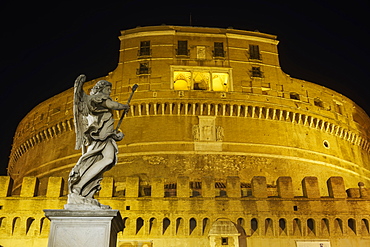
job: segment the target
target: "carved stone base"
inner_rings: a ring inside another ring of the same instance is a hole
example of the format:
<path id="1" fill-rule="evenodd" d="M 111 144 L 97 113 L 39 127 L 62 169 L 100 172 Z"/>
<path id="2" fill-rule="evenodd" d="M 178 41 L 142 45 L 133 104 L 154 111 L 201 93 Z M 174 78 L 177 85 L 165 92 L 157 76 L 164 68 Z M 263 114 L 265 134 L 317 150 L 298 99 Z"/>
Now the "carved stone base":
<path id="1" fill-rule="evenodd" d="M 66 247 L 64 246 L 73 247 L 88 246 L 111 247 L 115 247 L 117 242 L 117 233 L 123 230 L 124 226 L 121 216 L 118 210 L 59 210 L 44 210 L 46 217 L 51 221 L 48 245 L 50 247 Z"/>
<path id="2" fill-rule="evenodd" d="M 69 193 L 68 196 L 67 204 L 64 205 L 64 209 L 69 210 L 102 210 L 100 209 L 107 210 L 112 208 L 108 205 L 104 205 L 99 203 L 98 200 L 91 198 L 83 197 L 74 193 Z"/>

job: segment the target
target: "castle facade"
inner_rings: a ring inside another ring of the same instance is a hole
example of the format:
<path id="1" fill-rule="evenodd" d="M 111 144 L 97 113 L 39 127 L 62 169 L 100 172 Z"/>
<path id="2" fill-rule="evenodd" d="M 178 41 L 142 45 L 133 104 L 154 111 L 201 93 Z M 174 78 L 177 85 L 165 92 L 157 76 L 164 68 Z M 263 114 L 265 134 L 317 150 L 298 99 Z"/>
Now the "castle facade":
<path id="1" fill-rule="evenodd" d="M 130 94 L 132 85 L 138 84 L 139 88 L 131 102 L 131 108 L 121 127 L 126 136 L 119 144 L 118 164 L 105 174 L 99 196 L 101 202 L 120 210 L 125 222 L 125 229 L 119 236 L 118 246 L 299 246 L 370 246 L 370 192 L 365 188 L 370 186 L 369 137 L 370 119 L 363 110 L 348 98 L 328 88 L 303 80 L 292 78 L 281 70 L 279 61 L 276 36 L 262 33 L 231 29 L 168 26 L 137 27 L 121 32 L 120 58 L 117 68 L 106 76 L 85 82 L 86 93 L 101 78 L 113 83 L 112 97 L 115 101 L 124 102 Z M 8 167 L 9 176 L 1 178 L 0 211 L 0 245 L 9 246 L 39 246 L 46 245 L 48 233 L 48 221 L 43 214 L 43 209 L 61 209 L 66 201 L 66 179 L 81 153 L 74 149 L 75 137 L 73 119 L 73 88 L 40 103 L 21 121 L 16 131 Z"/>

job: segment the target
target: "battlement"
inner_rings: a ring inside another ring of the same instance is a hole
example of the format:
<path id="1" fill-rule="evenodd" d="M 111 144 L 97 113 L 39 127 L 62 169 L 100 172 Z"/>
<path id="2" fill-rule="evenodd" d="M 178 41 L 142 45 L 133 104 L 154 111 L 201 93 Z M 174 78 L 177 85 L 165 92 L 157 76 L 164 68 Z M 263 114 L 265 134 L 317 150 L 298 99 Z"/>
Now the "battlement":
<path id="1" fill-rule="evenodd" d="M 330 177 L 327 181 L 328 196 L 321 196 L 317 177 L 304 177 L 300 190 L 302 194 L 298 195 L 294 192 L 291 177 L 279 177 L 274 185 L 267 184 L 266 177 L 256 176 L 248 182 L 241 181 L 238 176 L 229 176 L 223 181 L 216 180 L 213 176 L 204 177 L 199 181 L 192 181 L 186 176 L 178 176 L 175 181 L 170 183 L 162 178 L 153 178 L 149 183 L 140 181 L 139 177 L 130 176 L 124 181 L 116 181 L 111 177 L 104 178 L 101 184 L 103 188 L 98 196 L 99 201 L 121 211 L 125 225 L 124 231 L 119 234 L 118 239 L 140 238 L 149 235 L 159 237 L 165 236 L 202 238 L 207 237 L 214 222 L 221 218 L 225 218 L 225 211 L 229 220 L 245 230 L 246 236 L 256 238 L 274 237 L 283 239 L 287 236 L 293 236 L 299 239 L 315 236 L 319 238 L 358 236 L 369 238 L 370 234 L 369 221 L 369 192 L 360 181 L 358 188 L 345 188 L 343 177 Z M 19 195 L 11 195 L 12 178 L 4 176 L 0 178 L 0 240 L 6 243 L 14 243 L 17 239 L 23 240 L 37 237 L 46 243 L 49 229 L 49 222 L 43 213 L 43 209 L 61 209 L 66 202 L 66 192 L 64 179 L 60 177 L 49 177 L 47 191 L 43 194 L 39 192 L 40 183 L 37 177 L 24 177 Z"/>
<path id="2" fill-rule="evenodd" d="M 328 197 L 320 195 L 320 189 L 317 177 L 306 177 L 301 181 L 302 187 L 298 189 L 303 193 L 300 195 L 295 194 L 291 177 L 284 176 L 280 177 L 276 180 L 276 185 L 269 185 L 266 181 L 266 177 L 260 176 L 255 176 L 249 183 L 245 182 L 241 182 L 239 177 L 235 176 L 228 176 L 225 181 L 219 181 L 212 177 L 204 177 L 199 181 L 190 181 L 188 176 L 178 176 L 176 182 L 169 183 L 163 178 L 153 178 L 150 184 L 141 182 L 139 177 L 126 177 L 126 182 L 117 182 L 111 177 L 104 178 L 101 183 L 102 189 L 98 196 L 102 198 L 119 197 L 133 198 L 142 197 L 175 197 L 180 198 L 203 197 L 208 198 L 212 197 L 235 198 L 279 198 L 290 199 L 299 198 L 318 199 L 322 198 L 349 199 L 357 198 L 364 199 L 370 199 L 370 192 L 368 188 L 365 188 L 363 183 L 359 181 L 359 187 L 346 189 L 343 178 L 337 176 L 331 177 L 326 181 L 328 193 Z M 67 192 L 65 188 L 64 178 L 59 177 L 49 177 L 46 193 L 39 192 L 39 181 L 37 177 L 25 177 L 23 180 L 20 195 L 12 195 L 12 179 L 8 176 L 0 176 L 0 197 L 7 197 L 18 196 L 22 198 L 43 196 L 44 197 L 56 198 L 66 196 Z"/>

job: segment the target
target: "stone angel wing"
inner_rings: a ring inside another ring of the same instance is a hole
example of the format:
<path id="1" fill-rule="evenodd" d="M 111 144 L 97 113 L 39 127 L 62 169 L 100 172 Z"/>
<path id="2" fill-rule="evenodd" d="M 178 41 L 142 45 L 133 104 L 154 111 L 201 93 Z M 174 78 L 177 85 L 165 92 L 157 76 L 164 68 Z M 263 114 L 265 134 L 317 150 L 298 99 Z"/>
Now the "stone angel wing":
<path id="1" fill-rule="evenodd" d="M 83 85 L 86 80 L 86 76 L 82 74 L 76 78 L 74 85 L 74 104 L 73 108 L 74 118 L 75 131 L 76 135 L 76 140 L 75 149 L 77 150 L 81 148 L 83 146 L 84 142 L 84 132 L 86 131 L 87 127 L 86 117 L 87 117 L 90 111 L 88 105 L 88 97 L 86 93 L 85 93 L 83 89 Z"/>

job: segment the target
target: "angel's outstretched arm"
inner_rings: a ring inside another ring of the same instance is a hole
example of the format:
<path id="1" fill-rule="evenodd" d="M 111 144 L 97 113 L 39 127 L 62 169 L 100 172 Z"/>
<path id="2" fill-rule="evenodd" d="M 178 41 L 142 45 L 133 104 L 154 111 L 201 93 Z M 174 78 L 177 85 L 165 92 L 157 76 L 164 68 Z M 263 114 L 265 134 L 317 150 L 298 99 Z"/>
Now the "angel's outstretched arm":
<path id="1" fill-rule="evenodd" d="M 127 110 L 129 109 L 129 105 L 127 104 L 122 104 L 114 101 L 110 99 L 107 99 L 104 103 L 105 107 L 109 108 L 107 109 L 118 110 Z"/>

